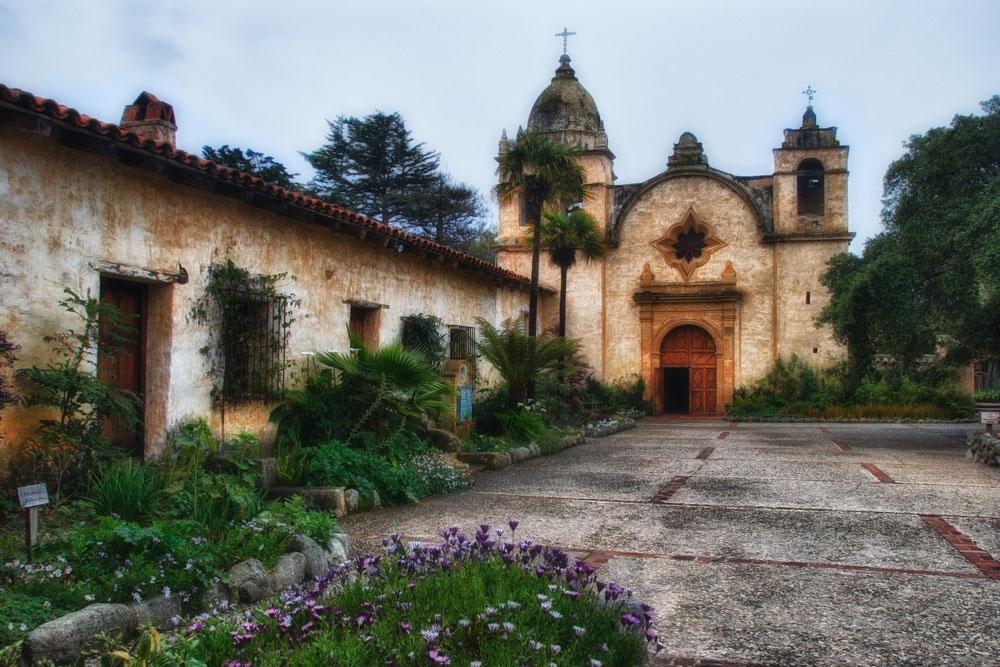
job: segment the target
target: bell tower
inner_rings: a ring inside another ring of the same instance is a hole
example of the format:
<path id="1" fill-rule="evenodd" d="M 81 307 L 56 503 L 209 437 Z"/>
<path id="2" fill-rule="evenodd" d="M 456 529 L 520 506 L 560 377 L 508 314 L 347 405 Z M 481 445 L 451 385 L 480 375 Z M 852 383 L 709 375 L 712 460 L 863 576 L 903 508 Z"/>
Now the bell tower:
<path id="1" fill-rule="evenodd" d="M 809 103 L 803 116 L 801 128 L 784 130 L 784 140 L 780 148 L 774 149 L 774 231 L 776 235 L 801 234 L 845 233 L 848 229 L 847 218 L 847 162 L 849 148 L 838 143 L 836 127 L 819 127 L 812 103 L 813 90 L 810 86 L 805 92 L 809 98 Z"/>
<path id="2" fill-rule="evenodd" d="M 603 235 L 607 230 L 613 210 L 614 192 L 613 154 L 608 147 L 608 138 L 594 99 L 577 78 L 570 56 L 564 52 L 559 59 L 559 65 L 549 85 L 539 94 L 528 116 L 526 131 L 576 149 L 578 163 L 583 167 L 586 196 L 581 206 L 596 220 Z M 603 290 L 604 280 L 604 259 L 591 262 L 578 262 L 568 274 L 567 293 L 567 337 L 580 340 L 583 353 L 598 377 L 602 377 L 605 333 Z M 523 198 L 515 192 L 499 197 L 499 213 L 497 261 L 500 266 L 525 276 L 531 276 L 531 250 L 525 242 L 532 230 L 525 216 Z M 540 283 L 544 291 L 541 301 L 539 331 L 552 328 L 557 320 L 558 291 L 560 282 L 558 269 L 543 250 L 539 269 Z M 498 159 L 503 157 L 524 130 L 519 127 L 516 138 L 508 139 L 506 132 L 502 134 L 498 149 Z"/>

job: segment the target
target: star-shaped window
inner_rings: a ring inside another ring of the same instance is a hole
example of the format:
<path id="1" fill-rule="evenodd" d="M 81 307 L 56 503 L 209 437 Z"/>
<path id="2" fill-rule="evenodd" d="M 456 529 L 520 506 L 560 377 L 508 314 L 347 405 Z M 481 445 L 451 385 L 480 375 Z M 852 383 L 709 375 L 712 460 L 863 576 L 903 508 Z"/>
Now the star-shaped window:
<path id="1" fill-rule="evenodd" d="M 702 251 L 705 245 L 705 234 L 698 231 L 692 227 L 680 234 L 673 246 L 676 258 L 690 262 L 702 255 Z"/>
<path id="2" fill-rule="evenodd" d="M 709 225 L 701 222 L 695 215 L 693 209 L 689 209 L 680 222 L 670 227 L 665 236 L 651 243 L 663 256 L 667 263 L 678 271 L 686 282 L 690 280 L 696 269 L 708 262 L 712 254 L 727 244 L 715 237 Z"/>

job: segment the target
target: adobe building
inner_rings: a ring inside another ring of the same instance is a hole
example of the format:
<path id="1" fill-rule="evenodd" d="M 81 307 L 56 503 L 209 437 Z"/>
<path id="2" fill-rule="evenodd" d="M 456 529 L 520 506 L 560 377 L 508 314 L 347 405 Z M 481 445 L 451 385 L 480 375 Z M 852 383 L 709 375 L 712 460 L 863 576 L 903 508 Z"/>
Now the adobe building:
<path id="1" fill-rule="evenodd" d="M 796 354 L 809 363 L 822 366 L 843 356 L 828 328 L 817 328 L 813 320 L 830 298 L 819 279 L 830 257 L 846 250 L 852 237 L 847 218 L 848 147 L 838 143 L 836 127 L 820 127 L 810 104 L 799 128 L 784 130 L 784 139 L 774 151 L 771 174 L 739 177 L 713 168 L 697 137 L 684 131 L 666 159 L 665 170 L 641 183 L 616 184 L 613 155 L 596 103 L 577 78 L 565 53 L 551 82 L 538 97 L 528 116 L 527 129 L 580 149 L 588 196 L 582 204 L 600 224 L 608 248 L 604 260 L 578 264 L 569 272 L 567 336 L 581 340 L 584 354 L 598 378 L 608 383 L 642 377 L 655 413 L 721 414 L 736 388 L 763 377 L 777 358 Z M 498 264 L 523 276 L 530 274 L 530 253 L 523 240 L 531 230 L 525 223 L 522 201 L 514 194 L 500 201 Z M 542 261 L 542 284 L 558 285 L 558 269 L 548 261 Z M 505 132 L 498 147 L 501 155 L 511 146 Z"/>
<path id="2" fill-rule="evenodd" d="M 126 108 L 120 125 L 104 123 L 53 101 L 0 85 L 0 328 L 19 346 L 17 368 L 46 364 L 52 347 L 42 338 L 80 323 L 58 306 L 65 288 L 110 302 L 134 317 L 136 344 L 111 365 L 100 365 L 99 374 L 145 398 L 140 433 L 113 435 L 137 454 L 154 455 L 163 449 L 167 429 L 190 418 L 207 417 L 216 433 L 230 436 L 243 428 L 267 439 L 269 412 L 306 353 L 321 350 L 348 351 L 348 324 L 373 346 L 399 339 L 402 316 L 421 313 L 437 316 L 449 326 L 453 354 L 467 355 L 478 317 L 497 324 L 527 309 L 527 278 L 449 247 L 405 233 L 348 210 L 285 189 L 177 149 L 175 113 L 170 105 L 145 92 Z M 285 274 L 273 292 L 251 290 L 230 300 L 249 329 L 226 346 L 226 321 L 205 299 L 214 269 L 231 263 L 255 276 Z M 40 413 L 13 406 L 4 411 L 0 430 L 6 449 L 0 452 L 0 468 L 9 468 L 12 450 L 35 430 Z"/>

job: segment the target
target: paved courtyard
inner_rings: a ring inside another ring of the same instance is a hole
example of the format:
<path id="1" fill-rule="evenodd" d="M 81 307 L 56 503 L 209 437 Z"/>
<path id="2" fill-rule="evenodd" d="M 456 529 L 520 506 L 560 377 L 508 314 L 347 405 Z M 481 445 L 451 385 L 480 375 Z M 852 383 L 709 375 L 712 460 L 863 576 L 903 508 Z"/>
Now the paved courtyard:
<path id="1" fill-rule="evenodd" d="M 965 425 L 757 424 L 718 422 L 669 422 L 646 419 L 638 428 L 503 470 L 478 474 L 473 489 L 413 505 L 348 517 L 340 522 L 359 545 L 375 546 L 380 536 L 396 531 L 411 539 L 432 539 L 438 529 L 457 524 L 470 533 L 482 521 L 503 526 L 510 517 L 522 522 L 517 534 L 566 549 L 600 567 L 601 576 L 632 588 L 657 611 L 657 626 L 667 647 L 657 664 L 721 664 L 922 665 L 1000 665 L 1000 562 L 1000 472 L 963 459 Z"/>

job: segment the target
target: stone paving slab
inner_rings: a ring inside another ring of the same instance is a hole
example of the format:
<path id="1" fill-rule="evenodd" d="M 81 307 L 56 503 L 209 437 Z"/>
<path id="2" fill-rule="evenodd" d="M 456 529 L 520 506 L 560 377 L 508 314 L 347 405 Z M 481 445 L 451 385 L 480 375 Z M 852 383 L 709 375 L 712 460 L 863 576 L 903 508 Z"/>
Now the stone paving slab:
<path id="1" fill-rule="evenodd" d="M 566 467 L 543 460 L 536 465 L 530 465 L 523 468 L 513 467 L 496 472 L 477 476 L 475 490 L 482 492 L 501 492 L 546 497 L 560 497 L 636 501 L 648 501 L 668 479 L 681 475 L 690 475 L 699 469 L 704 463 L 692 457 L 681 460 L 629 460 L 627 465 L 611 468 L 603 464 L 596 464 L 592 461 L 578 462 Z"/>
<path id="2" fill-rule="evenodd" d="M 929 485 L 855 483 L 819 481 L 746 479 L 694 476 L 669 501 L 675 503 L 825 509 L 856 511 L 875 511 L 926 514 L 950 514 L 972 516 L 993 516 L 1000 511 L 1000 488 Z"/>
<path id="3" fill-rule="evenodd" d="M 918 517 L 885 514 L 851 515 L 823 512 L 683 507 L 645 503 L 600 502 L 475 492 L 466 492 L 460 497 L 447 497 L 423 502 L 416 508 L 397 508 L 367 515 L 352 515 L 339 522 L 353 536 L 357 527 L 376 537 L 396 532 L 411 538 L 427 537 L 448 526 L 458 525 L 471 535 L 482 521 L 502 528 L 511 517 L 521 522 L 517 535 L 564 548 L 584 550 L 636 552 L 663 555 L 722 556 L 770 560 L 797 561 L 973 573 L 975 569 Z"/>
<path id="4" fill-rule="evenodd" d="M 1000 583 L 983 579 L 961 579 L 898 574 L 843 573 L 838 571 L 782 568 L 773 566 L 683 562 L 647 559 L 614 558 L 602 568 L 601 575 L 633 589 L 639 598 L 648 601 L 657 612 L 656 626 L 671 655 L 788 665 L 995 665 L 1000 654 L 1000 633 L 996 633 L 994 619 L 1000 618 Z"/>
<path id="5" fill-rule="evenodd" d="M 893 480 L 899 483 L 934 484 L 947 485 L 1000 487 L 1000 469 L 983 465 L 972 466 L 966 461 L 955 460 L 929 465 L 922 463 L 905 463 L 882 461 L 879 465 Z M 1000 506 L 996 511 L 1000 515 Z"/>
<path id="6" fill-rule="evenodd" d="M 700 476 L 770 479 L 795 479 L 802 480 L 872 482 L 876 481 L 857 462 L 840 460 L 804 462 L 796 461 L 760 461 L 755 459 L 737 458 L 727 458 L 728 450 L 717 448 L 697 471 Z"/>

